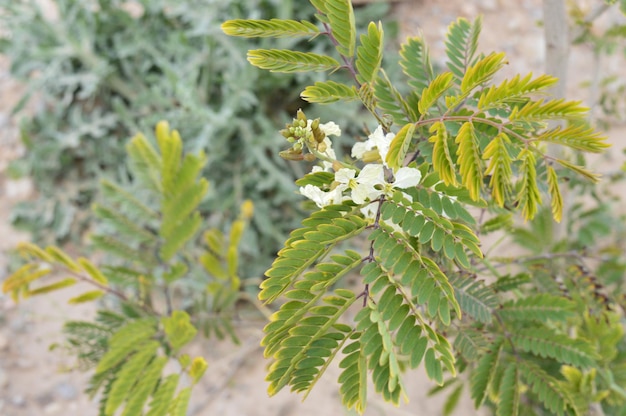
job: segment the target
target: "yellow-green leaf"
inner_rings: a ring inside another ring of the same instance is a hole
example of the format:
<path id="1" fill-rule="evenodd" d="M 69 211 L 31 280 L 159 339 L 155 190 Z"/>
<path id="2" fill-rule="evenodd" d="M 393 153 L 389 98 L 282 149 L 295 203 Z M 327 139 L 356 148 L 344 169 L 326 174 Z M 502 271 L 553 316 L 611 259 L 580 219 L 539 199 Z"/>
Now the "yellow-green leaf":
<path id="1" fill-rule="evenodd" d="M 189 372 L 194 384 L 198 382 L 205 372 L 208 366 L 206 360 L 202 357 L 197 357 L 193 359 Z"/>
<path id="2" fill-rule="evenodd" d="M 383 56 L 383 30 L 380 21 L 377 26 L 374 22 L 369 22 L 367 34 L 361 35 L 360 40 L 361 45 L 357 49 L 357 58 L 355 64 L 357 71 L 357 80 L 361 83 L 369 83 L 373 82 L 380 68 Z"/>
<path id="3" fill-rule="evenodd" d="M 248 51 L 248 61 L 254 66 L 274 72 L 292 73 L 293 72 L 328 71 L 339 69 L 340 65 L 334 58 L 310 52 L 303 52 L 287 50 L 280 50 L 274 49 L 270 50 L 264 49 L 257 49 Z"/>
<path id="4" fill-rule="evenodd" d="M 78 262 L 94 281 L 103 285 L 108 285 L 108 280 L 97 267 L 86 258 L 81 257 L 77 259 Z"/>
<path id="5" fill-rule="evenodd" d="M 548 190 L 551 197 L 551 206 L 553 217 L 555 221 L 560 222 L 562 218 L 563 202 L 561 193 L 558 184 L 558 179 L 555 170 L 551 166 L 547 166 L 547 174 Z"/>
<path id="6" fill-rule="evenodd" d="M 25 296 L 32 296 L 44 294 L 71 286 L 76 283 L 76 279 L 72 278 L 66 278 L 62 280 L 45 286 L 43 286 L 26 292 Z"/>
<path id="7" fill-rule="evenodd" d="M 431 127 L 429 131 L 435 134 L 429 138 L 430 142 L 434 143 L 433 148 L 432 162 L 434 170 L 437 172 L 446 185 L 456 186 L 457 182 L 456 175 L 448 144 L 448 135 L 444 124 L 440 122 L 436 122 Z"/>
<path id="8" fill-rule="evenodd" d="M 103 296 L 105 292 L 101 290 L 96 290 L 92 291 L 89 291 L 82 294 L 78 296 L 72 298 L 68 300 L 69 305 L 70 304 L 78 304 L 87 302 L 92 301 L 98 299 Z"/>
<path id="9" fill-rule="evenodd" d="M 450 72 L 445 72 L 438 75 L 423 91 L 418 104 L 418 110 L 421 115 L 428 113 L 428 111 L 442 95 L 447 90 L 452 86 L 453 74 Z"/>
<path id="10" fill-rule="evenodd" d="M 505 133 L 501 132 L 487 145 L 483 153 L 483 159 L 490 161 L 484 175 L 491 175 L 489 185 L 492 191 L 492 195 L 496 203 L 502 207 L 506 200 L 511 187 L 512 166 L 512 160 L 505 145 L 510 144 L 510 140 Z"/>
<path id="11" fill-rule="evenodd" d="M 536 161 L 534 155 L 530 149 L 526 148 L 520 152 L 519 159 L 522 159 L 522 167 L 520 172 L 522 176 L 521 181 L 521 186 L 517 198 L 517 200 L 522 208 L 523 217 L 528 220 L 533 218 L 537 212 L 538 206 L 541 202 L 541 198 L 537 183 L 536 168 Z"/>
<path id="12" fill-rule="evenodd" d="M 461 175 L 461 183 L 468 189 L 470 197 L 475 201 L 479 201 L 483 177 L 483 170 L 482 161 L 480 155 L 480 150 L 472 122 L 466 122 L 460 128 L 455 140 L 458 145 L 457 152 L 457 162 L 459 166 L 459 171 Z"/>
<path id="13" fill-rule="evenodd" d="M 393 169 L 398 168 L 403 166 L 405 158 L 410 146 L 415 129 L 415 123 L 410 123 L 403 126 L 395 136 L 391 142 L 389 150 L 386 156 L 386 161 L 388 166 Z"/>
<path id="14" fill-rule="evenodd" d="M 281 19 L 260 20 L 252 19 L 235 19 L 224 22 L 221 26 L 222 30 L 226 35 L 251 38 L 256 37 L 273 37 L 277 38 L 303 36 L 314 36 L 319 33 L 319 29 L 313 24 L 307 21 L 300 21 Z"/>

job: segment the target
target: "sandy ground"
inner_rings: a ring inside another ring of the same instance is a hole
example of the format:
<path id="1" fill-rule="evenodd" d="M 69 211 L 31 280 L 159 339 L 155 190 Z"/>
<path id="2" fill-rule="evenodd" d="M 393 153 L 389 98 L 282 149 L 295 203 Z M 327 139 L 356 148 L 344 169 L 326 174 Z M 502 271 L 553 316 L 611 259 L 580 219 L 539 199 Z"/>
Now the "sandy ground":
<path id="1" fill-rule="evenodd" d="M 37 298 L 15 305 L 9 298 L 0 296 L 0 416 L 81 415 L 96 416 L 95 406 L 81 392 L 88 376 L 71 370 L 74 365 L 72 358 L 57 351 L 49 352 L 50 343 L 62 342 L 60 331 L 63 320 L 89 316 L 89 307 L 67 306 L 65 301 L 73 295 L 67 292 L 60 292 L 52 296 Z M 189 415 L 256 416 L 354 415 L 341 407 L 336 384 L 338 368 L 331 368 L 306 401 L 301 402 L 301 397 L 285 391 L 272 398 L 266 397 L 265 365 L 259 345 L 263 323 L 256 325 L 249 324 L 240 330 L 242 345 L 236 348 L 229 344 L 205 340 L 194 344 L 193 350 L 207 358 L 210 367 L 201 384 L 194 392 Z M 450 22 L 460 15 L 472 19 L 481 13 L 484 18 L 480 49 L 487 52 L 494 50 L 507 52 L 510 63 L 506 71 L 508 75 L 520 72 L 542 73 L 544 61 L 543 30 L 537 23 L 542 17 L 540 0 L 496 0 L 464 1 L 407 0 L 394 3 L 395 12 L 400 20 L 401 32 L 406 35 L 424 34 L 436 61 L 444 56 L 443 37 Z M 7 251 L 27 237 L 16 232 L 9 225 L 10 207 L 17 201 L 30 195 L 30 186 L 27 181 L 15 182 L 5 176 L 6 163 L 22 151 L 17 138 L 16 120 L 10 118 L 9 111 L 21 88 L 9 78 L 7 60 L 0 60 L 0 234 L 0 281 L 6 274 L 11 254 Z M 414 415 L 421 416 L 440 415 L 443 396 L 426 399 L 426 392 L 433 386 L 420 370 L 406 376 L 410 402 L 398 408 L 387 405 L 372 392 L 366 415 Z M 581 98 L 592 104 L 593 97 L 580 87 L 580 82 L 590 80 L 593 60 L 589 47 L 580 46 L 572 50 L 572 62 L 568 90 L 569 98 Z M 626 129 L 619 127 L 608 133 L 616 146 L 611 152 L 613 166 L 619 166 L 623 160 L 621 139 Z M 476 415 L 466 392 L 455 415 Z M 603 64 L 613 73 L 625 67 L 623 59 L 613 58 Z"/>

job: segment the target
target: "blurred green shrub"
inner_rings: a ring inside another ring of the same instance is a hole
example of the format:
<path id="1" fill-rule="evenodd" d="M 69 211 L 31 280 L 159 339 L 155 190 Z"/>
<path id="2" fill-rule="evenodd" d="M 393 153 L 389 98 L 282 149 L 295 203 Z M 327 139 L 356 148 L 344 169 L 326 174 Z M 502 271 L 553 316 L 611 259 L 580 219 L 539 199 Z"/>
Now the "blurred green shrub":
<path id="1" fill-rule="evenodd" d="M 34 113 L 23 118 L 21 126 L 22 139 L 28 149 L 26 155 L 11 166 L 12 175 L 32 176 L 38 197 L 18 205 L 13 214 L 13 224 L 33 233 L 38 242 L 62 241 L 80 236 L 90 224 L 90 206 L 94 198 L 98 177 L 107 174 L 119 181 L 129 177 L 123 163 L 125 138 L 139 131 L 150 131 L 157 121 L 165 119 L 186 138 L 185 149 L 192 152 L 204 149 L 211 169 L 204 173 L 214 185 L 201 205 L 202 213 L 212 212 L 209 223 L 214 225 L 229 224 L 245 196 L 254 201 L 258 219 L 241 247 L 247 260 L 244 276 L 260 275 L 290 230 L 298 224 L 302 215 L 292 178 L 303 175 L 302 168 L 277 157 L 283 139 L 275 133 L 304 102 L 299 99 L 300 84 L 310 83 L 317 75 L 274 76 L 261 73 L 246 62 L 245 55 L 250 43 L 222 35 L 220 25 L 225 19 L 239 17 L 309 19 L 312 8 L 300 8 L 291 0 L 147 0 L 133 1 L 111 0 L 54 0 L 58 17 L 47 16 L 36 1 L 0 1 L 0 18 L 8 34 L 2 39 L 0 51 L 10 57 L 12 75 L 26 82 L 27 90 L 14 112 L 20 112 L 29 101 L 34 104 Z M 331 109 L 337 119 L 352 120 L 349 124 L 358 126 L 358 107 L 342 106 Z M 379 4 L 362 8 L 361 19 L 383 14 L 389 5 Z M 333 46 L 317 43 L 299 46 L 319 50 Z M 292 47 L 294 40 L 283 40 L 283 47 Z"/>

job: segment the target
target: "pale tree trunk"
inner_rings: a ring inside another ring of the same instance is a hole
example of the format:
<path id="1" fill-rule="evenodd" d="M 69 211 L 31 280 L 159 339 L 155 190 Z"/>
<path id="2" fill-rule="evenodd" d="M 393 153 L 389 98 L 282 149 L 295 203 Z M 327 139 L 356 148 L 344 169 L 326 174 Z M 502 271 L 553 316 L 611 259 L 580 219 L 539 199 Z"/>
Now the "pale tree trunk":
<path id="1" fill-rule="evenodd" d="M 545 53 L 546 57 L 545 66 L 545 72 L 559 79 L 558 83 L 549 91 L 553 98 L 557 99 L 565 98 L 566 92 L 570 41 L 568 19 L 566 7 L 566 0 L 543 0 L 543 18 L 545 38 Z M 558 241 L 565 237 L 565 226 L 566 221 L 565 212 L 563 212 L 562 222 L 554 227 L 554 241 Z M 548 148 L 548 155 L 554 157 L 559 156 L 558 146 L 551 144 Z M 566 211 L 568 198 L 566 193 L 564 193 L 564 211 Z M 555 124 L 549 127 L 555 127 Z"/>

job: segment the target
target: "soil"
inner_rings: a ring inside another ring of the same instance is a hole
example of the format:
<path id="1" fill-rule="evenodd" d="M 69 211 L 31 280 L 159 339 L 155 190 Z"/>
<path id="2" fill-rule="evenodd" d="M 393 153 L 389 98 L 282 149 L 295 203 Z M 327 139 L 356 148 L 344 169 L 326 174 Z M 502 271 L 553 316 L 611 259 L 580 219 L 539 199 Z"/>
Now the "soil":
<path id="1" fill-rule="evenodd" d="M 0 294 L 0 416 L 78 415 L 83 416 L 97 416 L 96 405 L 81 392 L 89 375 L 72 370 L 76 366 L 72 358 L 61 351 L 49 351 L 50 345 L 62 342 L 61 327 L 64 320 L 88 317 L 92 311 L 89 306 L 68 306 L 66 302 L 73 294 L 65 290 L 50 296 L 32 298 L 17 305 L 8 297 Z M 200 386 L 194 392 L 189 415 L 254 416 L 270 416 L 345 415 L 356 414 L 342 409 L 335 381 L 339 372 L 337 367 L 331 368 L 305 402 L 301 396 L 284 391 L 271 398 L 267 396 L 264 378 L 267 363 L 263 358 L 259 345 L 263 323 L 239 328 L 242 344 L 235 348 L 229 343 L 206 340 L 194 344 L 193 349 L 208 359 L 209 369 Z M 541 0 L 486 0 L 466 1 L 407 0 L 393 2 L 393 12 L 398 19 L 402 36 L 424 34 L 437 63 L 442 62 L 444 55 L 443 37 L 449 24 L 461 15 L 470 19 L 483 14 L 483 30 L 480 40 L 481 51 L 506 51 L 509 62 L 506 75 L 531 72 L 542 74 L 545 52 L 542 28 L 539 23 L 542 18 Z M 15 181 L 6 177 L 6 164 L 24 151 L 18 140 L 17 120 L 11 116 L 10 109 L 20 95 L 21 86 L 10 78 L 8 61 L 0 57 L 0 229 L 0 281 L 6 276 L 12 254 L 10 250 L 20 241 L 27 240 L 28 236 L 16 232 L 10 225 L 10 211 L 13 204 L 31 195 L 31 185 L 27 180 Z M 395 409 L 371 392 L 366 415 L 415 415 L 422 416 L 441 415 L 444 396 L 427 397 L 426 393 L 433 385 L 420 370 L 406 376 L 410 402 Z M 593 105 L 593 94 L 580 87 L 582 81 L 590 81 L 593 71 L 593 55 L 589 46 L 579 46 L 572 49 L 568 97 L 584 99 L 589 105 Z M 603 62 L 603 70 L 626 77 L 623 57 L 616 56 Z M 454 416 L 477 414 L 465 392 Z M 623 164 L 622 145 L 609 154 L 612 167 Z M 608 134 L 615 144 L 626 131 L 626 127 L 618 126 Z M 603 17 L 608 22 L 621 17 L 616 14 Z M 605 169 L 604 159 L 598 159 L 598 165 Z"/>

